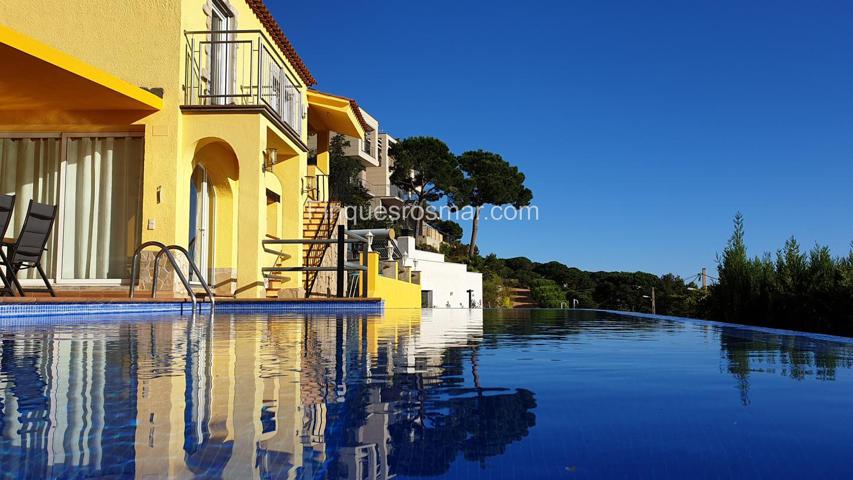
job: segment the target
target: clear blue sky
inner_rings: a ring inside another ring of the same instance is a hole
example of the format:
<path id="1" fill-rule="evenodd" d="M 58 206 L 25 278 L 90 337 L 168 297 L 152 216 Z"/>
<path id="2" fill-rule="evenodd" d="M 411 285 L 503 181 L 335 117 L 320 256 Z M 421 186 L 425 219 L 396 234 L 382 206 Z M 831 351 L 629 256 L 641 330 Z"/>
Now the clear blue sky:
<path id="1" fill-rule="evenodd" d="M 733 1 L 610 2 L 606 1 L 374 1 L 282 2 L 268 0 L 271 9 L 318 81 L 318 89 L 355 98 L 394 136 L 431 135 L 442 139 L 456 152 L 480 148 L 497 152 L 524 170 L 541 214 L 538 223 L 484 223 L 480 240 L 481 251 L 505 257 L 524 255 L 541 262 L 554 259 L 583 269 L 694 273 L 704 264 L 714 273 L 716 256 L 730 235 L 732 217 L 739 210 L 745 215 L 747 239 L 751 254 L 774 251 L 792 234 L 808 247 L 817 242 L 829 245 L 835 255 L 846 255 L 853 236 L 853 2 Z"/>

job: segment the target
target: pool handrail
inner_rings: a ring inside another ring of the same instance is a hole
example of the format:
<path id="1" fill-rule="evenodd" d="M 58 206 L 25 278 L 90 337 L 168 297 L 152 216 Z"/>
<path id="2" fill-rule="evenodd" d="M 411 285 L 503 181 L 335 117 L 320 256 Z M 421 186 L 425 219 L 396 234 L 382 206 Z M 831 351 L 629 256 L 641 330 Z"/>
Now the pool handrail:
<path id="1" fill-rule="evenodd" d="M 180 252 L 185 256 L 192 271 L 198 279 L 200 284 L 205 291 L 211 306 L 215 305 L 214 295 L 197 266 L 192 260 L 189 253 L 186 248 L 175 244 L 164 247 L 158 252 L 155 258 L 153 277 L 153 284 L 156 286 L 159 273 L 159 265 L 161 256 L 165 253 L 168 255 L 171 250 L 176 250 Z M 152 298 L 154 298 L 155 292 L 152 292 Z M 191 297 L 195 297 L 190 290 Z"/>
<path id="2" fill-rule="evenodd" d="M 136 283 L 138 279 L 140 258 L 141 252 L 148 247 L 157 247 L 159 250 L 155 259 L 155 265 L 159 265 L 159 256 L 164 253 L 175 271 L 191 299 L 193 312 L 197 309 L 197 300 L 187 279 L 181 270 L 170 250 L 173 249 L 180 249 L 186 252 L 186 250 L 176 245 L 167 246 L 161 242 L 157 241 L 149 241 L 143 243 L 135 250 L 132 262 L 132 267 L 129 291 L 129 298 L 134 298 Z M 153 277 L 151 298 L 156 298 L 156 293 L 158 272 L 155 266 Z M 209 289 L 201 276 L 199 275 L 202 284 L 209 296 L 212 306 L 214 305 L 214 301 Z M 192 268 L 197 272 L 199 271 L 188 255 L 187 258 Z"/>

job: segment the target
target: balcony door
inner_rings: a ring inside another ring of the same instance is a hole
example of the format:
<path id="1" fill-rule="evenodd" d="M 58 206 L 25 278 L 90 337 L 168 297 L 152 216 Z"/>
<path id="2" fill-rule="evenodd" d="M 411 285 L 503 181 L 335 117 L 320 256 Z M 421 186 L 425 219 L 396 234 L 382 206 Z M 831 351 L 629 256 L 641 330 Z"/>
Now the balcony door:
<path id="1" fill-rule="evenodd" d="M 211 11 L 211 37 L 210 60 L 210 89 L 211 103 L 221 105 L 229 103 L 230 88 L 229 67 L 230 58 L 229 37 L 228 31 L 232 29 L 233 15 L 223 3 L 218 1 L 213 1 Z"/>

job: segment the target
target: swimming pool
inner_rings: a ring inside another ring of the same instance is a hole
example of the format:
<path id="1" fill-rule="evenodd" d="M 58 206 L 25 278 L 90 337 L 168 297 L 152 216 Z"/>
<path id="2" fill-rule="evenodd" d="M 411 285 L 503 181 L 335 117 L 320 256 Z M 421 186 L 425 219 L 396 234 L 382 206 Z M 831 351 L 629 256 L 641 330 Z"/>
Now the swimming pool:
<path id="1" fill-rule="evenodd" d="M 431 477 L 468 479 L 563 478 L 850 478 L 853 473 L 853 407 L 853 344 L 839 339 L 751 329 L 738 326 L 578 311 L 387 311 L 383 314 L 218 314 L 213 317 L 137 316 L 26 319 L 0 325 L 0 463 L 4 475 L 21 478 L 104 476 L 397 479 Z"/>

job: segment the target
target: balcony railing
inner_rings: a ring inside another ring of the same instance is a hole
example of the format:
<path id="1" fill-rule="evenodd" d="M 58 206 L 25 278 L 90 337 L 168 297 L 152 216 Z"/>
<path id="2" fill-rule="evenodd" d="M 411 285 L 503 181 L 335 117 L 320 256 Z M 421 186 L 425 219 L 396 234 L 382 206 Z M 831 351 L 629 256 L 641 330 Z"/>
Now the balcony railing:
<path id="1" fill-rule="evenodd" d="M 303 108 L 302 97 L 302 86 L 297 76 L 287 65 L 263 33 L 256 30 L 235 30 L 231 31 L 202 31 L 186 32 L 186 61 L 184 90 L 185 96 L 184 103 L 188 106 L 202 106 L 214 108 L 249 107 L 262 107 L 301 137 Z"/>
<path id="2" fill-rule="evenodd" d="M 389 192 L 391 197 L 395 197 L 400 199 L 404 201 L 408 201 L 413 199 L 413 195 L 401 189 L 397 186 L 392 184 L 390 187 Z"/>
<path id="3" fill-rule="evenodd" d="M 374 196 L 372 185 L 367 179 L 365 175 L 363 170 L 361 175 L 357 177 L 356 176 L 356 180 L 361 187 L 371 196 Z"/>

